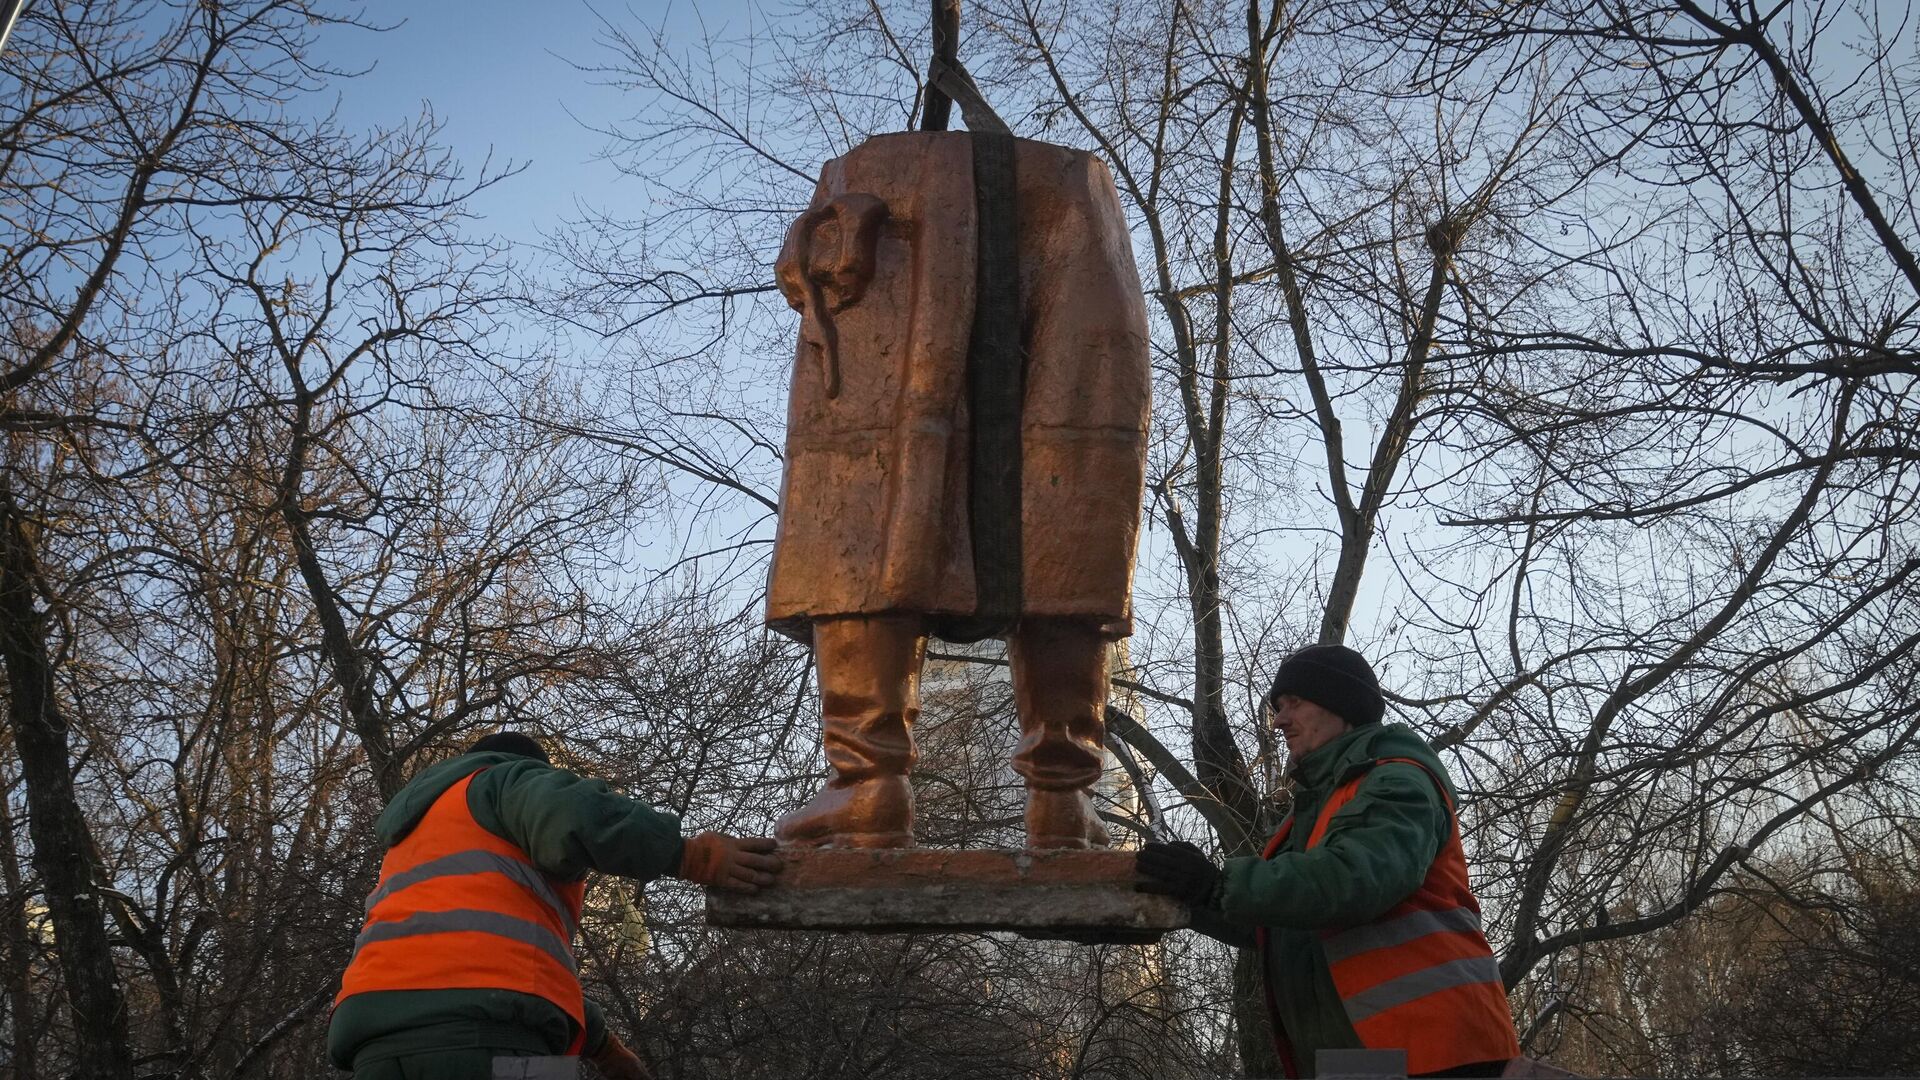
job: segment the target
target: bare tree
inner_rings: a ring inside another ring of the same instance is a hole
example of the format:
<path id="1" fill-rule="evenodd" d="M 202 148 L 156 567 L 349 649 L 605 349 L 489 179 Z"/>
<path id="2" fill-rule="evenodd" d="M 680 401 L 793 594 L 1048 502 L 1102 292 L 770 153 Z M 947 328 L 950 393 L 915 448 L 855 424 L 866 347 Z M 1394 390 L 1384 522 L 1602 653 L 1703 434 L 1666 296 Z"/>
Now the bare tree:
<path id="1" fill-rule="evenodd" d="M 0 301 L 9 329 L 0 418 L 9 439 L 0 507 L 4 537 L 9 712 L 23 767 L 33 851 L 58 939 L 77 1046 L 73 1064 L 86 1076 L 131 1076 L 126 999 L 106 935 L 105 870 L 72 783 L 72 718 L 57 677 L 72 645 L 70 584 L 49 573 L 49 550 L 58 551 L 65 482 L 87 485 L 123 466 L 100 452 L 129 431 L 117 394 L 62 380 L 165 365 L 173 328 L 165 287 L 176 275 L 142 245 L 188 235 L 198 207 L 267 197 L 241 162 L 258 158 L 261 109 L 309 80 L 315 71 L 299 59 L 302 37 L 330 18 L 304 3 L 273 2 L 180 9 L 129 36 L 135 6 L 103 2 L 35 7 L 20 23 L 4 58 L 10 82 L 23 88 L 0 119 L 11 243 L 0 261 Z M 112 554 L 94 572 L 114 573 Z"/>
<path id="2" fill-rule="evenodd" d="M 307 3 L 34 5 L 9 44 L 4 185 L 12 235 L 0 272 L 11 364 L 0 409 L 6 439 L 4 531 L 9 745 L 20 750 L 7 809 L 8 960 L 14 1062 L 93 1075 L 307 1072 L 374 865 L 368 794 L 395 791 L 413 761 L 503 720 L 555 726 L 543 698 L 567 679 L 605 675 L 625 610 L 595 594 L 645 492 L 545 424 L 568 394 L 543 357 L 505 354 L 487 343 L 503 291 L 500 253 L 465 236 L 464 199 L 505 173 L 485 167 L 467 181 L 428 121 L 360 134 L 291 106 L 342 75 L 313 60 L 316 35 L 357 27 Z M 35 898 L 45 897 L 63 977 L 46 980 L 33 953 Z M 41 1026 L 19 1004 L 37 979 L 67 1001 Z M 22 786 L 28 846 L 18 846 Z"/>
<path id="3" fill-rule="evenodd" d="M 1831 1027 L 1869 1042 L 1903 1013 L 1872 995 L 1864 941 L 1904 942 L 1916 753 L 1915 247 L 1908 35 L 1867 9 L 1727 5 L 1119 3 L 988 0 L 967 7 L 960 55 L 1015 133 L 1088 147 L 1114 167 L 1152 303 L 1157 402 L 1136 621 L 1113 723 L 1136 777 L 1177 804 L 1170 824 L 1233 855 L 1253 852 L 1285 806 L 1281 754 L 1255 717 L 1272 661 L 1306 641 L 1350 641 L 1379 661 L 1397 711 L 1450 755 L 1480 891 L 1528 1045 L 1598 1069 L 1808 1068 L 1831 1043 L 1764 1060 L 1707 999 L 1802 966 L 1832 998 Z M 638 217 L 592 213 L 522 266 L 472 236 L 465 198 L 512 169 L 463 169 L 427 122 L 359 134 L 287 106 L 343 76 L 312 61 L 314 36 L 353 28 L 296 0 L 159 6 L 84 1 L 31 7 L 7 50 L 0 179 L 13 243 L 0 258 L 4 656 L 9 675 L 0 780 L 1 971 L 13 1069 L 210 1077 L 312 1074 L 331 994 L 374 871 L 373 810 L 415 770 L 499 723 L 544 731 L 562 759 L 706 826 L 759 832 L 819 770 L 805 655 L 757 627 L 764 554 L 774 525 L 790 315 L 772 297 L 770 258 L 824 158 L 919 117 L 929 39 L 922 6 L 821 4 L 685 41 L 613 20 L 584 75 L 629 89 L 635 115 L 604 118 L 609 157 L 642 192 Z M 1196 939 L 1097 951 L 991 938 L 821 942 L 708 931 L 692 889 L 596 883 L 580 948 L 589 989 L 671 1075 L 778 1068 L 820 1074 L 1176 1076 L 1271 1070 L 1251 959 Z M 1014 825 L 1003 658 L 980 649 L 941 653 L 919 785 L 930 836 L 958 844 L 998 843 Z M 614 359 L 595 371 L 562 362 L 578 335 L 602 335 Z M 1644 1000 L 1729 1034 L 1687 1046 Z M 508 300 L 521 284 L 538 299 L 550 342 Z M 1835 78 L 1839 46 L 1856 46 L 1871 79 Z M 1103 806 L 1123 837 L 1145 834 L 1135 805 Z M 768 993 L 769 971 L 816 994 Z"/>
<path id="4" fill-rule="evenodd" d="M 1912 759 L 1912 579 L 1909 317 L 1905 207 L 1911 169 L 1898 34 L 1862 13 L 1528 4 L 1487 12 L 1455 5 L 1070 5 L 1012 1 L 968 6 L 967 65 L 1017 132 L 1088 146 L 1112 164 L 1133 221 L 1157 321 L 1160 435 L 1149 485 L 1154 519 L 1136 585 L 1141 627 L 1131 653 L 1149 722 L 1116 727 L 1181 792 L 1229 853 L 1247 853 L 1273 820 L 1259 773 L 1278 753 L 1250 717 L 1265 664 L 1294 642 L 1351 640 L 1383 661 L 1399 711 L 1451 753 L 1470 798 L 1463 821 L 1523 1015 L 1565 1006 L 1553 966 L 1594 943 L 1656 932 L 1700 909 L 1768 844 L 1787 842 L 1814 813 L 1842 813 Z M 746 62 L 718 32 L 689 54 L 659 35 L 608 26 L 614 58 L 595 72 L 647 96 L 639 122 L 609 128 L 611 152 L 668 206 L 645 221 L 602 220 L 574 246 L 573 316 L 615 335 L 649 325 L 643 356 L 665 401 L 688 371 L 728 370 L 750 390 L 687 400 L 680 423 L 712 422 L 706 460 L 655 455 L 687 492 L 726 490 L 768 507 L 778 335 L 759 320 L 764 258 L 820 158 L 917 115 L 925 36 L 918 8 L 847 4 L 775 24 Z M 1822 41 L 1852 33 L 1879 78 L 1822 89 Z M 1262 1067 L 1257 1008 L 1240 1014 L 1246 1062 Z M 1594 920 L 1628 893 L 1648 900 L 1635 918 Z M 1243 963 L 1238 998 L 1255 1001 Z"/>

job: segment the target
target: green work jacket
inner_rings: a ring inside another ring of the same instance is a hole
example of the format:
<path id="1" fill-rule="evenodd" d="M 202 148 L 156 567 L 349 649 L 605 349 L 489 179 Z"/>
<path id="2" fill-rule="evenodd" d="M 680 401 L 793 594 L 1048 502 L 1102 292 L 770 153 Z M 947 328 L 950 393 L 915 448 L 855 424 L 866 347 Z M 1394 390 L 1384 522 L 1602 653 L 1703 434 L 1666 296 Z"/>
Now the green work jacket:
<path id="1" fill-rule="evenodd" d="M 588 779 L 531 758 L 501 753 L 469 753 L 424 769 L 396 794 L 376 823 L 376 832 L 386 848 L 401 841 L 446 790 L 472 773 L 485 769 L 468 788 L 469 808 L 478 824 L 519 847 L 539 869 L 563 880 L 576 880 L 591 870 L 647 881 L 675 870 L 680 862 L 683 844 L 678 819 L 613 791 L 604 781 Z M 377 991 L 350 996 L 334 1011 L 327 1038 L 331 1062 L 341 1069 L 388 1058 L 484 1047 L 534 1054 L 561 1054 L 572 1043 L 573 1021 L 556 1006 L 538 996 L 507 990 L 450 989 Z M 602 1011 L 588 998 L 584 1052 L 591 1054 L 602 1047 L 606 1033 Z"/>
<path id="2" fill-rule="evenodd" d="M 1219 910 L 1196 912 L 1195 928 L 1233 945 L 1252 947 L 1257 926 L 1269 929 L 1269 961 L 1263 975 L 1273 991 L 1281 1021 L 1302 1075 L 1313 1076 L 1317 1050 L 1362 1048 L 1345 1012 L 1316 931 L 1374 921 L 1417 890 L 1449 834 L 1452 816 L 1434 783 L 1418 767 L 1404 764 L 1372 765 L 1384 758 L 1411 758 L 1426 764 L 1454 795 L 1446 770 L 1425 740 L 1406 726 L 1362 725 L 1303 757 L 1292 770 L 1294 826 L 1274 858 L 1242 857 L 1227 860 Z M 1336 813 L 1320 843 L 1309 851 L 1307 842 L 1328 799 L 1344 782 L 1365 775 L 1355 797 Z"/>

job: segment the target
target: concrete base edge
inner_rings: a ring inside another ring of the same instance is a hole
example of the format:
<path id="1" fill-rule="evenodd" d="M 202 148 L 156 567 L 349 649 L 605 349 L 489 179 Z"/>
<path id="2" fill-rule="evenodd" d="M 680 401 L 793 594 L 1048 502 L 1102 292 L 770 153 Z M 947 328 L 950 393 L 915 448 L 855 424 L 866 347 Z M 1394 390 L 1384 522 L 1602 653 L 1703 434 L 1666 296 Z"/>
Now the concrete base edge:
<path id="1" fill-rule="evenodd" d="M 1104 850 L 1070 851 L 953 850 L 915 848 L 878 850 L 786 849 L 780 853 L 787 864 L 778 885 L 750 896 L 708 891 L 707 918 L 712 925 L 737 928 L 857 931 L 879 933 L 1013 931 L 1025 936 L 1089 942 L 1147 943 L 1190 922 L 1186 906 L 1166 897 L 1136 892 L 1132 852 Z"/>

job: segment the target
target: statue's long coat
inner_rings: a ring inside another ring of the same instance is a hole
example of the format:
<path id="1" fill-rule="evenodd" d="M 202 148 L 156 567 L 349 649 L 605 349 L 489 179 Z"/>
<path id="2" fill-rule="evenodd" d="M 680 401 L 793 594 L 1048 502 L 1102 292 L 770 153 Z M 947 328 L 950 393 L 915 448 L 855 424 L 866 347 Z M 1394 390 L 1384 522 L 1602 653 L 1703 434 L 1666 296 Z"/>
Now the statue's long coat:
<path id="1" fill-rule="evenodd" d="M 914 132 L 875 137 L 823 167 L 808 228 L 797 225 L 778 268 L 783 291 L 805 315 L 791 383 L 781 517 L 769 583 L 768 622 L 783 632 L 807 641 L 812 617 L 893 612 L 926 613 L 937 633 L 975 610 L 975 580 L 968 524 L 969 438 L 967 355 L 975 298 L 976 207 L 969 135 Z M 1026 355 L 1022 420 L 1021 614 L 1093 617 L 1114 637 L 1130 631 L 1129 585 L 1139 526 L 1149 414 L 1149 365 L 1145 311 L 1128 235 L 1110 174 L 1090 153 L 1016 139 L 1021 339 Z"/>

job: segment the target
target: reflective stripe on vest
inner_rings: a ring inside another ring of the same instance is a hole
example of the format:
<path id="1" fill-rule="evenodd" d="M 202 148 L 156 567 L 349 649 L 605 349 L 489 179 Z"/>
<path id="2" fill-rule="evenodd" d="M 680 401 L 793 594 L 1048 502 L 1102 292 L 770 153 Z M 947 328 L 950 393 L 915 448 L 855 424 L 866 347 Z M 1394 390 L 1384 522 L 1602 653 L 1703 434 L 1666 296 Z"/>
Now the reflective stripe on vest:
<path id="1" fill-rule="evenodd" d="M 466 931 L 485 933 L 523 943 L 539 949 L 577 976 L 577 966 L 566 941 L 536 923 L 491 911 L 463 909 L 415 913 L 397 921 L 373 923 L 365 928 L 356 940 L 356 954 L 369 944 L 428 934 L 441 934 Z"/>
<path id="2" fill-rule="evenodd" d="M 1317 934 L 1346 1013 L 1364 1047 L 1407 1050 L 1409 1074 L 1436 1072 L 1462 1065 L 1518 1057 L 1519 1049 L 1498 966 L 1483 934 L 1478 906 L 1467 885 L 1467 870 L 1453 803 L 1444 784 L 1418 760 L 1391 757 L 1371 764 L 1403 763 L 1420 767 L 1440 792 L 1449 810 L 1450 832 L 1417 890 L 1378 919 L 1362 925 L 1322 931 Z M 1365 773 L 1339 787 L 1321 810 L 1306 846 L 1318 847 L 1337 813 L 1358 794 Z M 1290 834 L 1294 820 L 1289 816 L 1263 850 L 1263 858 L 1273 858 Z M 1263 929 L 1255 934 L 1264 965 L 1269 962 L 1268 936 Z M 1269 997 L 1269 1010 L 1277 1038 L 1284 1038 L 1276 1004 Z"/>
<path id="3" fill-rule="evenodd" d="M 378 884 L 366 901 L 367 918 L 334 1004 L 359 993 L 393 990 L 456 989 L 499 989 L 526 993 L 548 1000 L 575 1021 L 573 1054 L 580 1049 L 585 1027 L 584 1002 L 570 941 L 579 923 L 585 882 L 563 882 L 541 872 L 517 846 L 482 827 L 473 817 L 466 798 L 476 772 L 455 783 L 435 801 L 411 832 L 386 853 Z"/>
<path id="4" fill-rule="evenodd" d="M 1327 934 L 1322 939 L 1322 945 L 1330 963 L 1338 963 L 1362 952 L 1398 945 L 1430 934 L 1444 932 L 1482 932 L 1481 920 L 1478 912 L 1463 907 L 1444 911 L 1412 911 L 1403 915 Z"/>
<path id="5" fill-rule="evenodd" d="M 481 850 L 466 850 L 433 859 L 385 879 L 367 899 L 363 910 L 370 914 L 377 904 L 392 893 L 435 877 L 464 875 L 493 872 L 507 877 L 541 899 L 563 922 L 569 935 L 578 928 L 577 918 L 551 886 L 545 876 L 528 862 Z"/>
<path id="6" fill-rule="evenodd" d="M 1351 1021 L 1358 1024 L 1388 1010 L 1449 988 L 1477 983 L 1499 983 L 1500 974 L 1497 962 L 1489 955 L 1482 957 L 1469 957 L 1426 968 L 1357 993 L 1344 1000 Z"/>

